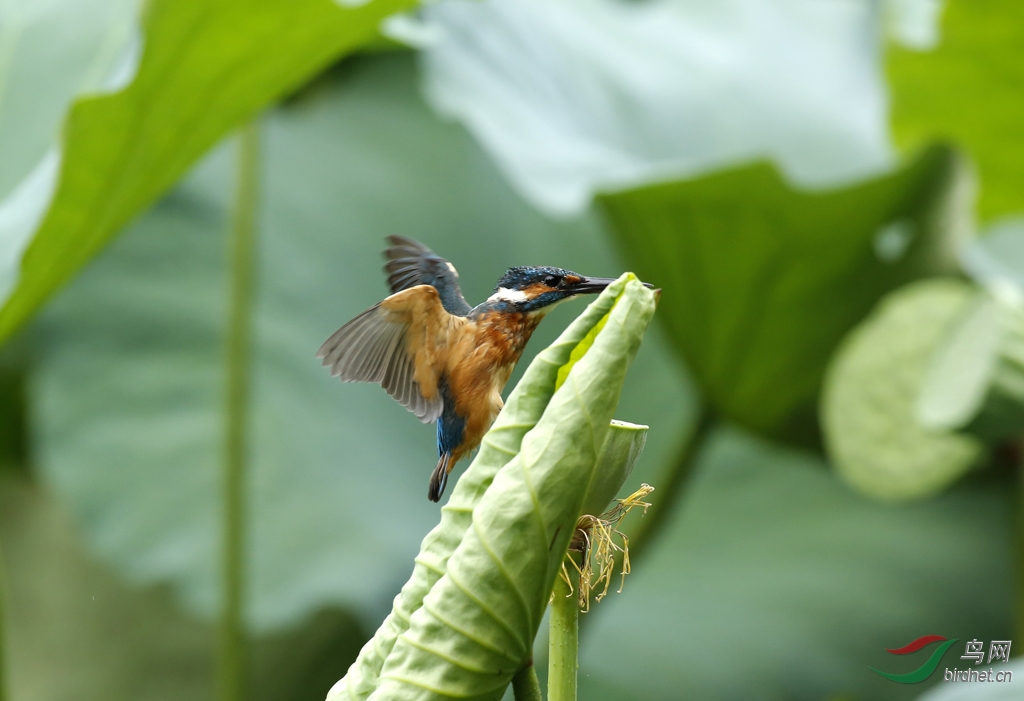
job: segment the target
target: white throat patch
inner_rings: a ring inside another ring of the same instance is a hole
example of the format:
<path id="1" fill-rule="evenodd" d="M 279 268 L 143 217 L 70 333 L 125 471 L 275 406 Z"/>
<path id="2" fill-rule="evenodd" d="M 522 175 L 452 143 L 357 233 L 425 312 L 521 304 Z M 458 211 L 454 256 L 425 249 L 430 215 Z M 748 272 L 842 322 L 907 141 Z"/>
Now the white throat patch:
<path id="1" fill-rule="evenodd" d="M 500 301 L 505 301 L 515 303 L 526 301 L 527 297 L 526 293 L 520 290 L 517 290 L 501 287 L 493 294 L 488 299 L 489 302 Z"/>

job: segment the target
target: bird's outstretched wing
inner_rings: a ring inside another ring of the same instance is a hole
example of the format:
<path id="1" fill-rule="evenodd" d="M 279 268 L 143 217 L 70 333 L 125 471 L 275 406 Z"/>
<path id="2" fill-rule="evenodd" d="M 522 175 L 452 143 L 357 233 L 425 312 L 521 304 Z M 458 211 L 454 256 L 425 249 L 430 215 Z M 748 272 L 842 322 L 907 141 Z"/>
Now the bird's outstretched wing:
<path id="1" fill-rule="evenodd" d="M 387 261 L 384 268 L 388 276 L 388 283 L 392 292 L 396 293 L 418 285 L 429 285 L 437 289 L 444 309 L 450 313 L 459 316 L 465 316 L 472 310 L 461 293 L 458 273 L 453 265 L 419 242 L 405 237 L 393 235 L 385 238 L 390 245 L 383 253 Z"/>
<path id="2" fill-rule="evenodd" d="M 442 371 L 448 344 L 455 339 L 460 327 L 468 323 L 466 319 L 448 313 L 443 307 L 437 290 L 433 286 L 421 285 L 394 294 L 354 318 L 329 337 L 316 354 L 335 376 L 346 382 L 370 382 L 380 384 L 388 393 L 425 423 L 435 422 L 443 411 L 443 401 L 438 388 L 438 379 Z"/>

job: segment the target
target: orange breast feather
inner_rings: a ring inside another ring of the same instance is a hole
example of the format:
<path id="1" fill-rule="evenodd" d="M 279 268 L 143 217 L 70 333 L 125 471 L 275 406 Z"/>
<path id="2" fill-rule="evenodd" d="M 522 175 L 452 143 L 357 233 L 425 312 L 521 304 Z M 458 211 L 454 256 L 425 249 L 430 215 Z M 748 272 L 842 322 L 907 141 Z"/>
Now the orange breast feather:
<path id="1" fill-rule="evenodd" d="M 539 319 L 524 314 L 491 312 L 471 321 L 454 346 L 448 365 L 448 378 L 457 399 L 456 411 L 468 419 L 466 431 L 469 440 L 479 440 L 503 406 L 501 392 Z"/>

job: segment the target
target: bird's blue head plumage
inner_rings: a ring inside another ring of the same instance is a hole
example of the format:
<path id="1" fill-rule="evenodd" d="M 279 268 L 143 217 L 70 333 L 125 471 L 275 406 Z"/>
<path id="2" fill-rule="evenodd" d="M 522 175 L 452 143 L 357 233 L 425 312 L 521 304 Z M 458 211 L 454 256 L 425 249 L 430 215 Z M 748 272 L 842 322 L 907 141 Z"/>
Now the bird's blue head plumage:
<path id="1" fill-rule="evenodd" d="M 599 293 L 615 279 L 607 278 L 589 278 L 569 270 L 548 266 L 525 266 L 511 268 L 499 279 L 494 291 L 488 302 L 500 307 L 521 312 L 533 312 L 542 310 L 571 297 L 582 294 Z"/>

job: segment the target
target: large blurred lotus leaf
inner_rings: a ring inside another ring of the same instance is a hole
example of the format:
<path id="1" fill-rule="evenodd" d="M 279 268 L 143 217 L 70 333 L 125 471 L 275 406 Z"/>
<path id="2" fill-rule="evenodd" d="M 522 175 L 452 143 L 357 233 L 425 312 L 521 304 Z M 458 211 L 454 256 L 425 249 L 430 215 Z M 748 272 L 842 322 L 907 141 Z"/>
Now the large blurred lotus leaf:
<path id="1" fill-rule="evenodd" d="M 881 499 L 907 499 L 933 494 L 948 486 L 976 463 L 983 454 L 982 444 L 975 438 L 923 426 L 918 418 L 918 403 L 932 359 L 976 296 L 976 288 L 954 278 L 918 281 L 886 296 L 872 315 L 850 333 L 836 353 L 826 377 L 821 410 L 828 452 L 840 476 L 859 490 Z"/>
<path id="2" fill-rule="evenodd" d="M 966 310 L 939 343 L 928 366 L 916 407 L 916 418 L 926 428 L 950 431 L 965 431 L 988 443 L 1017 438 L 1024 430 L 1024 299 L 1019 288 L 1007 287 L 977 292 Z"/>
<path id="3" fill-rule="evenodd" d="M 174 701 L 209 698 L 213 682 L 214 627 L 181 613 L 165 587 L 132 588 L 108 568 L 90 558 L 65 509 L 43 487 L 7 470 L 0 471 L 0 535 L 4 559 L 4 606 L 5 686 L 11 698 L 21 701 L 105 701 L 131 699 L 138 701 Z M 351 614 L 323 610 L 294 629 L 252 639 L 251 700 L 256 701 L 322 701 L 327 690 L 357 652 L 364 635 Z M 54 674 L 54 660 L 59 660 L 60 674 Z"/>
<path id="4" fill-rule="evenodd" d="M 44 161 L 0 209 L 0 261 L 16 259 L 24 250 L 20 269 L 0 269 L 0 341 L 6 338 L 135 216 L 173 185 L 202 154 L 245 120 L 375 34 L 381 19 L 412 4 L 414 0 L 373 0 L 355 7 L 342 7 L 330 0 L 155 0 L 147 5 L 142 28 L 143 52 L 131 86 L 114 94 L 76 100 L 66 119 L 58 153 Z"/>
<path id="5" fill-rule="evenodd" d="M 417 95 L 411 55 L 358 60 L 264 120 L 264 167 L 255 330 L 250 496 L 249 622 L 257 629 L 287 624 L 328 603 L 352 608 L 375 628 L 408 575 L 420 540 L 437 522 L 437 507 L 425 498 L 427 478 L 436 458 L 434 429 L 421 424 L 377 387 L 333 381 L 313 356 L 330 332 L 387 294 L 380 258 L 384 234 L 400 233 L 420 238 L 457 265 L 468 300 L 483 300 L 507 265 L 554 264 L 594 275 L 613 276 L 623 271 L 593 219 L 552 223 L 517 199 L 465 132 L 435 119 Z M 219 151 L 118 240 L 45 313 L 35 335 L 34 452 L 45 476 L 73 507 L 91 546 L 135 580 L 170 580 L 191 609 L 209 617 L 218 610 L 218 501 L 224 318 L 227 288 L 224 255 L 231 154 Z M 648 480 L 675 453 L 687 403 L 687 388 L 656 328 L 641 350 L 621 402 L 621 415 L 651 425 L 651 437 L 632 481 Z M 537 330 L 520 366 L 553 340 L 583 306 L 573 301 L 553 310 Z"/>
<path id="6" fill-rule="evenodd" d="M 26 404 L 27 386 L 27 369 L 28 363 L 24 349 L 24 344 L 16 344 L 0 350 L 0 468 L 11 465 L 15 466 L 24 465 L 28 454 L 28 420 Z"/>
<path id="7" fill-rule="evenodd" d="M 766 435 L 811 445 L 817 443 L 816 402 L 826 364 L 841 337 L 866 314 L 881 295 L 911 279 L 955 268 L 954 251 L 971 229 L 962 219 L 965 193 L 962 164 L 950 149 L 933 147 L 895 174 L 839 190 L 815 192 L 793 190 L 770 165 L 757 165 L 694 180 L 653 185 L 600 197 L 626 258 L 641 277 L 665 289 L 660 318 L 713 407 L 730 420 Z"/>
<path id="8" fill-rule="evenodd" d="M 883 22 L 896 17 L 902 29 L 896 36 L 928 31 L 934 20 L 914 9 L 932 0 L 892 2 L 883 14 L 875 2 L 818 3 L 799 1 L 752 3 L 746 0 L 635 2 L 616 0 L 450 0 L 423 8 L 432 37 L 423 50 L 425 91 L 436 110 L 461 120 L 493 155 L 518 191 L 543 210 L 561 214 L 583 210 L 596 191 L 635 185 L 656 178 L 693 176 L 754 159 L 772 159 L 789 177 L 805 185 L 833 184 L 879 172 L 892 164 L 885 83 L 881 71 Z"/>
<path id="9" fill-rule="evenodd" d="M 888 56 L 888 73 L 892 97 L 892 123 L 897 142 L 913 148 L 935 138 L 952 139 L 968 152 L 980 171 L 979 214 L 985 218 L 1024 211 L 1024 130 L 1020 126 L 1024 121 L 1024 6 L 1017 0 L 948 0 L 942 21 L 941 40 L 936 49 L 926 52 L 894 48 Z"/>
<path id="10" fill-rule="evenodd" d="M 139 0 L 6 0 L 0 4 L 0 53 L 3 57 L 0 84 L 0 198 L 6 195 L 44 156 L 57 140 L 60 121 L 71 99 L 77 94 L 113 88 L 119 76 L 131 77 L 139 47 L 134 27 Z"/>
<path id="11" fill-rule="evenodd" d="M 0 4 L 0 305 L 14 286 L 24 251 L 52 196 L 59 164 L 58 137 L 59 125 L 73 97 L 85 93 L 94 95 L 122 89 L 134 74 L 142 44 L 136 26 L 137 0 L 8 0 Z"/>
<path id="12" fill-rule="evenodd" d="M 1021 308 L 1024 297 L 1024 218 L 1005 218 L 986 228 L 984 234 L 964 250 L 961 256 L 964 268 L 986 292 L 978 294 L 971 310 L 964 315 L 934 358 L 918 405 L 919 417 L 924 424 L 947 429 L 967 428 L 989 442 L 1020 433 L 1022 407 L 1020 399 L 1024 391 L 1024 347 L 1021 342 L 1024 319 Z"/>
<path id="13" fill-rule="evenodd" d="M 868 666 L 894 671 L 901 660 L 886 652 L 924 634 L 987 640 L 1012 639 L 1014 536 L 1010 528 L 1015 496 L 1011 474 L 980 473 L 935 499 L 896 507 L 865 499 L 830 475 L 823 461 L 730 431 L 721 431 L 709 445 L 681 507 L 644 560 L 635 562 L 622 594 L 609 597 L 585 616 L 594 616 L 581 642 L 579 698 L 589 701 L 676 701 L 680 699 L 786 701 L 860 700 L 905 701 L 918 697 L 927 685 L 943 686 L 940 674 L 920 685 L 898 685 L 868 671 Z"/>
<path id="14" fill-rule="evenodd" d="M 962 253 L 962 260 L 965 271 L 982 286 L 1001 288 L 1006 286 L 1024 289 L 1024 217 L 1007 217 L 996 222 L 984 229 L 983 235 L 971 243 Z"/>
<path id="15" fill-rule="evenodd" d="M 471 523 L 449 560 L 444 573 L 411 616 L 408 630 L 398 638 L 381 671 L 379 686 L 370 699 L 441 698 L 500 699 L 515 672 L 529 661 L 536 635 L 589 488 L 629 366 L 656 308 L 655 295 L 629 275 L 603 293 L 604 309 L 614 302 L 608 321 L 584 356 L 573 366 L 564 385 L 555 392 L 535 427 L 523 436 L 519 453 L 500 469 L 473 510 Z M 549 371 L 536 390 L 527 385 L 523 394 L 547 394 L 554 376 Z M 541 355 L 537 362 L 550 362 Z"/>
<path id="16" fill-rule="evenodd" d="M 180 614 L 166 590 L 135 590 L 125 585 L 113 572 L 90 560 L 65 510 L 41 487 L 5 470 L 0 476 L 0 539 L 3 543 L 5 684 L 9 697 L 23 701 L 55 701 L 72 698 L 87 701 L 132 698 L 141 701 L 167 701 L 205 698 L 212 676 L 213 631 L 208 626 Z M 60 673 L 54 673 L 55 661 L 59 661 Z"/>

